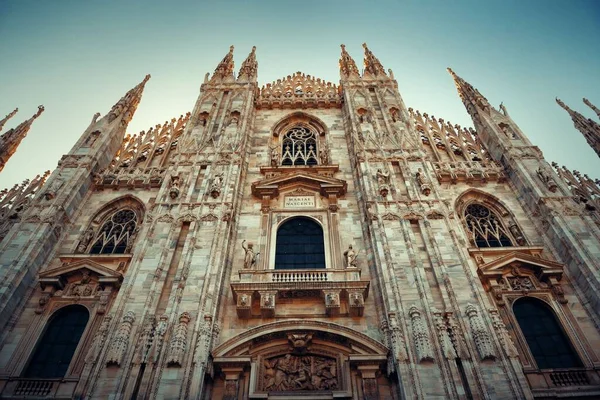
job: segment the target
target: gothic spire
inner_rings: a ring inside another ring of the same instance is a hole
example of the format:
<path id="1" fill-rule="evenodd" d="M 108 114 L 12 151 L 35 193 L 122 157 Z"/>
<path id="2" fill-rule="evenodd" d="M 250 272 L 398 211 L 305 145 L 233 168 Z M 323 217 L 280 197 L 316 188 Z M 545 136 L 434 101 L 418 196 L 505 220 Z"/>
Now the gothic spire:
<path id="1" fill-rule="evenodd" d="M 33 116 L 16 127 L 8 131 L 1 136 L 0 137 L 0 171 L 3 169 L 6 163 L 14 153 L 21 142 L 28 132 L 34 120 L 44 111 L 44 107 L 40 105 L 37 112 Z"/>
<path id="2" fill-rule="evenodd" d="M 583 102 L 593 110 L 598 116 L 600 119 L 600 109 L 599 109 L 587 99 L 585 98 L 583 98 Z M 1 126 L 0 128 L 1 130 Z"/>
<path id="3" fill-rule="evenodd" d="M 365 68 L 363 76 L 365 75 L 378 76 L 383 75 L 381 76 L 386 76 L 386 73 L 382 65 L 378 59 L 373 54 L 368 48 L 366 43 L 363 43 L 364 51 L 365 55 L 364 60 L 364 66 Z"/>
<path id="4" fill-rule="evenodd" d="M 149 73 L 140 83 L 126 93 L 112 108 L 108 115 L 109 117 L 109 123 L 113 121 L 120 116 L 123 115 L 121 123 L 124 127 L 130 122 L 138 106 L 141 99 L 146 82 L 150 79 L 151 75 Z"/>
<path id="5" fill-rule="evenodd" d="M 258 66 L 255 53 L 256 49 L 256 46 L 253 46 L 252 50 L 244 62 L 243 62 L 238 75 L 238 80 L 247 80 L 245 81 L 255 80 L 257 76 L 257 70 Z M 233 67 L 233 62 L 231 64 Z"/>
<path id="6" fill-rule="evenodd" d="M 234 67 L 233 54 L 234 46 L 231 44 L 229 52 L 223 59 L 219 64 L 215 70 L 211 80 L 212 81 L 219 79 L 225 79 L 233 76 L 234 72 Z"/>
<path id="7" fill-rule="evenodd" d="M 469 108 L 468 104 L 473 104 L 480 108 L 480 109 L 489 113 L 491 108 L 486 98 L 475 88 L 470 84 L 456 74 L 451 68 L 446 68 L 452 77 L 457 88 L 458 93 L 462 100 L 465 107 Z"/>
<path id="8" fill-rule="evenodd" d="M 341 46 L 342 51 L 341 56 L 339 62 L 340 69 L 340 73 L 343 78 L 350 78 L 354 77 L 359 78 L 359 71 L 357 67 L 355 62 L 345 49 L 345 45 L 343 43 Z"/>
<path id="9" fill-rule="evenodd" d="M 0 121 L 0 132 L 2 131 L 3 127 L 7 121 L 11 118 L 18 112 L 18 108 L 17 108 L 8 114 L 1 120 Z"/>
<path id="10" fill-rule="evenodd" d="M 581 114 L 573 110 L 564 104 L 561 100 L 557 98 L 556 101 L 560 106 L 568 112 L 573 122 L 575 127 L 583 134 L 586 139 L 588 143 L 600 157 L 600 125 L 591 119 L 587 119 Z"/>

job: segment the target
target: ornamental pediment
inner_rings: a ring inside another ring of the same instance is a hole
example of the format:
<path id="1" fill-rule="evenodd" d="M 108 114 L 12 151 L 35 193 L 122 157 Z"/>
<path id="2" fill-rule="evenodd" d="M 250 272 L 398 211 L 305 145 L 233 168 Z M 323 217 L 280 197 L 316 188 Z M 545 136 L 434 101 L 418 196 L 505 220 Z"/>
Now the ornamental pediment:
<path id="1" fill-rule="evenodd" d="M 521 275 L 521 270 L 530 270 L 538 279 L 543 280 L 549 277 L 553 277 L 560 281 L 563 271 L 563 265 L 553 261 L 541 258 L 539 255 L 533 255 L 521 252 L 513 251 L 502 256 L 492 261 L 486 263 L 479 266 L 479 273 L 488 278 L 497 277 L 501 277 L 506 274 L 510 273 L 514 275 Z"/>
<path id="2" fill-rule="evenodd" d="M 331 177 L 312 173 L 305 171 L 296 171 L 291 173 L 279 175 L 274 177 L 263 179 L 252 184 L 252 191 L 253 195 L 259 198 L 267 197 L 271 198 L 275 198 L 283 191 L 299 188 L 313 192 L 317 192 L 326 197 L 333 195 L 339 197 L 345 194 L 347 189 L 347 185 L 346 181 Z"/>
<path id="3" fill-rule="evenodd" d="M 74 275 L 79 273 L 97 276 L 99 284 L 100 283 L 110 284 L 118 286 L 123 279 L 123 275 L 122 274 L 92 260 L 88 259 L 83 259 L 72 263 L 66 264 L 44 271 L 39 274 L 39 282 L 43 289 L 46 285 L 50 285 L 62 288 L 68 280 L 69 276 Z"/>

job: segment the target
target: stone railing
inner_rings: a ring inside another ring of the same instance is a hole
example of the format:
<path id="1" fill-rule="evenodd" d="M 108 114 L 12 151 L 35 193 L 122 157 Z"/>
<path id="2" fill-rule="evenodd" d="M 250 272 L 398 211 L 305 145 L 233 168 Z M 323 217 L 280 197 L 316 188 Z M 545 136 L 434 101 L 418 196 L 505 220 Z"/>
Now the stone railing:
<path id="1" fill-rule="evenodd" d="M 0 398 L 18 398 L 22 399 L 51 398 L 71 398 L 78 380 L 52 379 L 18 378 L 10 378 L 8 379 L 0 379 Z"/>
<path id="2" fill-rule="evenodd" d="M 564 371 L 555 371 L 547 373 L 549 380 L 553 386 L 561 387 L 566 386 L 575 386 L 590 385 L 590 380 L 585 370 L 566 370 Z"/>
<path id="3" fill-rule="evenodd" d="M 300 270 L 241 270 L 239 273 L 241 282 L 267 283 L 271 282 L 280 283 L 309 282 L 330 282 L 353 281 L 360 280 L 361 272 L 359 268 L 349 268 L 347 269 L 324 269 L 316 270 L 312 269 Z"/>
<path id="4" fill-rule="evenodd" d="M 110 170 L 104 170 L 94 176 L 94 181 L 96 188 L 116 188 L 120 187 L 127 188 L 156 188 L 160 187 L 164 178 L 166 171 L 164 168 L 158 168 L 136 169 L 117 168 Z"/>
<path id="5" fill-rule="evenodd" d="M 362 316 L 364 308 L 364 301 L 368 295 L 370 281 L 361 279 L 361 272 L 359 268 L 352 267 L 344 269 L 334 269 L 276 270 L 239 270 L 240 281 L 231 282 L 231 288 L 237 307 L 237 313 L 239 318 L 248 318 L 260 316 L 255 310 L 260 310 L 260 315 L 264 318 L 271 318 L 276 316 L 276 308 L 279 301 L 284 299 L 284 307 L 291 302 L 303 302 L 307 299 L 320 299 L 321 305 L 311 303 L 316 307 L 321 307 L 328 316 L 339 316 L 343 308 L 343 315 Z M 279 308 L 284 315 L 286 311 Z"/>
<path id="6" fill-rule="evenodd" d="M 29 396 L 44 397 L 51 393 L 55 382 L 48 380 L 19 380 L 15 389 L 14 394 L 18 396 Z"/>
<path id="7" fill-rule="evenodd" d="M 467 161 L 459 161 L 455 162 L 441 162 L 433 163 L 437 180 L 441 183 L 446 182 L 456 183 L 462 181 L 469 183 L 474 182 L 480 182 L 484 183 L 488 181 L 496 181 L 501 182 L 505 180 L 506 176 L 503 171 L 501 166 L 492 161 L 481 162 L 477 161 L 465 162 Z"/>

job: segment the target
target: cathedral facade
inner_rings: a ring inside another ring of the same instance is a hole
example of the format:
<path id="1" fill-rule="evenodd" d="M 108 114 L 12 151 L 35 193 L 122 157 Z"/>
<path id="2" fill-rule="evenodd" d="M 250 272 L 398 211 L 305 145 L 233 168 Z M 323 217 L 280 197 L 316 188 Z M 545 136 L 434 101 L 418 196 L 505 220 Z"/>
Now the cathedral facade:
<path id="1" fill-rule="evenodd" d="M 364 44 L 364 72 L 342 46 L 339 85 L 297 72 L 259 88 L 255 47 L 235 72 L 232 47 L 211 75 L 207 74 L 192 112 L 135 135 L 125 135 L 150 75 L 128 92 L 103 116 L 97 113 L 70 152 L 61 158 L 56 169 L 0 194 L 0 398 L 111 399 L 467 399 L 600 398 L 600 189 L 597 182 L 563 167 L 549 165 L 502 105 L 496 110 L 479 91 L 449 69 L 475 128 L 464 128 L 406 107 L 393 75 Z"/>

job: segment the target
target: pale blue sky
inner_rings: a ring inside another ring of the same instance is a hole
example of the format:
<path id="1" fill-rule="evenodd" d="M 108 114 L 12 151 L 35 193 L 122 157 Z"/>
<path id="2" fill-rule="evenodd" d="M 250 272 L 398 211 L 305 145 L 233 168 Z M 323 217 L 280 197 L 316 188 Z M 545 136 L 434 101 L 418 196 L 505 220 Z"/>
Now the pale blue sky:
<path id="1" fill-rule="evenodd" d="M 101 1 L 59 0 L 54 1 L 0 0 L 0 111 L 1 117 L 19 106 L 20 111 L 4 128 L 9 129 L 35 113 L 38 103 L 47 107 L 0 176 L 0 189 L 53 168 L 79 137 L 97 110 L 103 114 L 147 73 L 152 73 L 141 104 L 128 130 L 132 134 L 191 110 L 206 72 L 212 72 L 233 43 L 237 67 L 256 44 L 260 85 L 298 71 L 338 83 L 339 44 L 344 43 L 358 64 L 362 64 L 362 42 L 366 42 L 387 69 L 392 67 L 406 105 L 460 125 L 473 126 L 445 69 L 449 66 L 480 90 L 495 107 L 503 100 L 515 122 L 543 152 L 547 159 L 599 178 L 600 161 L 571 122 L 569 115 L 554 103 L 555 96 L 590 118 L 596 115 L 580 101 L 584 96 L 600 107 L 600 2 L 592 0 L 463 1 L 226 1 L 198 2 L 105 0 Z"/>

